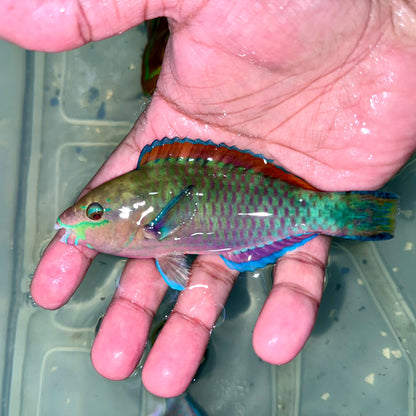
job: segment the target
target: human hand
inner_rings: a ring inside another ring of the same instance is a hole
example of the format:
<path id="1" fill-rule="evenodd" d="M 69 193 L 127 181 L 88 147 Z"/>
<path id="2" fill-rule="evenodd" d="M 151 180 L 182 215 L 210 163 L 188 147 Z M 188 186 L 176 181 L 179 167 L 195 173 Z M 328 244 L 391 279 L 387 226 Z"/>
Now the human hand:
<path id="1" fill-rule="evenodd" d="M 416 76 L 413 69 L 416 61 L 415 36 L 409 2 L 331 1 L 253 2 L 248 0 L 228 1 L 143 3 L 117 2 L 68 2 L 43 1 L 9 5 L 4 1 L 0 5 L 0 29 L 2 36 L 25 47 L 50 51 L 65 50 L 121 32 L 147 19 L 162 15 L 170 17 L 171 33 L 157 89 L 149 107 L 126 138 L 86 188 L 90 189 L 135 167 L 141 147 L 157 138 L 175 136 L 206 139 L 250 149 L 268 158 L 323 190 L 375 189 L 384 184 L 405 162 L 416 147 L 416 117 L 414 113 Z M 184 391 L 194 375 L 207 344 L 212 326 L 233 285 L 236 275 L 217 256 L 199 256 L 193 268 L 189 287 L 197 287 L 202 281 L 208 290 L 185 289 L 151 351 L 143 369 L 143 382 L 150 391 L 160 396 L 174 396 Z M 329 238 L 320 236 L 281 258 L 276 264 L 273 287 L 260 315 L 253 336 L 254 349 L 262 359 L 277 364 L 286 363 L 299 352 L 310 334 L 321 298 L 324 272 L 329 246 Z M 166 290 L 152 260 L 129 260 L 91 351 L 93 363 L 102 375 L 115 379 L 127 377 L 134 369 L 143 350 L 151 320 Z M 32 295 L 39 305 L 53 309 L 65 303 L 76 289 L 96 253 L 90 249 L 62 244 L 57 236 L 45 252 L 32 283 Z"/>

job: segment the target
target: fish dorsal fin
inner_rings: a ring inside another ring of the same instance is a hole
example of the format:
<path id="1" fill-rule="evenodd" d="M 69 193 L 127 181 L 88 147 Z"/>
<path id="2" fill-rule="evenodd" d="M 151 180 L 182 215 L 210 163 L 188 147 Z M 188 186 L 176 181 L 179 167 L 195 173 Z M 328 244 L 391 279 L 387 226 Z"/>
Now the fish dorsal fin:
<path id="1" fill-rule="evenodd" d="M 275 165 L 272 160 L 265 158 L 261 155 L 254 154 L 248 150 L 240 150 L 234 146 L 228 146 L 223 143 L 217 145 L 211 141 L 207 141 L 175 138 L 173 139 L 165 138 L 161 140 L 156 140 L 150 145 L 145 146 L 141 153 L 138 164 L 138 169 L 145 164 L 159 160 L 172 159 L 192 159 L 205 160 L 208 162 L 221 162 L 227 165 L 232 165 L 236 167 L 242 167 L 248 170 L 252 170 L 265 176 L 282 180 L 290 184 L 309 190 L 319 191 L 302 179 L 288 172 L 281 167 Z"/>

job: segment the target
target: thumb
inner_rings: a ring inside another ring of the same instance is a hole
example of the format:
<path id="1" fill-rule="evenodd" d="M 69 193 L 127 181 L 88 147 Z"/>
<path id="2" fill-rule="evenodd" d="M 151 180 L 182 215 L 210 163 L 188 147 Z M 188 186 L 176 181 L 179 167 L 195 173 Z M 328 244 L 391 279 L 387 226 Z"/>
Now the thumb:
<path id="1" fill-rule="evenodd" d="M 176 0 L 110 0 L 106 1 L 94 0 L 40 0 L 24 1 L 6 0 L 0 2 L 0 37 L 17 44 L 23 48 L 51 52 L 57 52 L 77 48 L 89 42 L 104 39 L 123 32 L 147 20 L 161 16 L 176 17 Z"/>

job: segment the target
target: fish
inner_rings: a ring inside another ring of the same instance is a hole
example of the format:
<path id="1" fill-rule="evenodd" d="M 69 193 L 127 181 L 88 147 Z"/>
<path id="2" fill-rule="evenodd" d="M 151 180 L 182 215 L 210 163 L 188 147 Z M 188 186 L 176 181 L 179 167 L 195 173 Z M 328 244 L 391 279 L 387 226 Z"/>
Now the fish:
<path id="1" fill-rule="evenodd" d="M 261 155 L 232 146 L 197 139 L 165 137 L 145 146 L 139 157 L 137 169 L 110 180 L 87 193 L 58 217 L 55 227 L 67 230 L 61 240 L 67 244 L 82 245 L 109 254 L 131 258 L 154 258 L 159 272 L 170 287 L 180 291 L 186 287 L 190 273 L 189 255 L 218 254 L 229 268 L 242 272 L 255 270 L 276 262 L 281 256 L 320 235 L 360 240 L 381 240 L 393 238 L 396 214 L 398 210 L 398 196 L 384 191 L 323 192 Z"/>
<path id="2" fill-rule="evenodd" d="M 160 73 L 166 47 L 170 35 L 167 17 L 160 17 L 158 18 L 146 21 L 146 25 L 148 41 L 144 50 L 142 60 L 141 82 L 142 90 L 146 96 L 151 97 L 156 89 L 156 85 Z"/>
<path id="3" fill-rule="evenodd" d="M 202 412 L 198 409 L 193 401 L 189 396 L 190 395 L 186 395 L 178 398 L 167 399 L 167 407 L 166 411 L 165 416 L 203 416 Z"/>
<path id="4" fill-rule="evenodd" d="M 166 400 L 165 406 L 159 404 L 157 407 L 149 416 L 203 416 L 202 411 L 197 408 L 193 400 L 187 395 L 184 395 L 173 398 L 170 398 Z"/>

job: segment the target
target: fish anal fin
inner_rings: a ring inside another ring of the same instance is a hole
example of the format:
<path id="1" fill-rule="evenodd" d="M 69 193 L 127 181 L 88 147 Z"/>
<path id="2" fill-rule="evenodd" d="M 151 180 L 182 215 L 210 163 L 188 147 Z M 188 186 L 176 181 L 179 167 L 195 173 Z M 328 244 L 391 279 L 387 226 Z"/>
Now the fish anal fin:
<path id="1" fill-rule="evenodd" d="M 186 138 L 182 139 L 178 138 L 165 138 L 161 140 L 156 140 L 150 145 L 145 146 L 141 153 L 138 164 L 138 169 L 145 164 L 159 160 L 172 159 L 183 159 L 204 160 L 211 162 L 219 162 L 236 167 L 240 167 L 257 172 L 269 177 L 279 179 L 293 185 L 309 190 L 319 191 L 319 190 L 300 178 L 288 172 L 284 169 L 274 164 L 272 160 L 266 158 L 259 154 L 255 154 L 248 150 L 241 150 L 233 146 L 229 146 L 223 143 L 217 145 L 211 141 L 193 140 Z"/>
<path id="2" fill-rule="evenodd" d="M 221 256 L 228 267 L 242 272 L 247 271 L 253 271 L 259 268 L 265 267 L 266 265 L 274 263 L 276 260 L 287 252 L 292 250 L 304 244 L 318 235 L 316 234 L 305 234 L 297 236 L 293 236 L 268 244 L 236 252 L 225 253 Z"/>
<path id="3" fill-rule="evenodd" d="M 172 289 L 179 290 L 183 290 L 186 286 L 188 282 L 189 278 L 190 268 L 190 262 L 187 257 L 183 254 L 169 254 L 155 259 L 156 265 L 161 275 L 165 281 Z"/>

